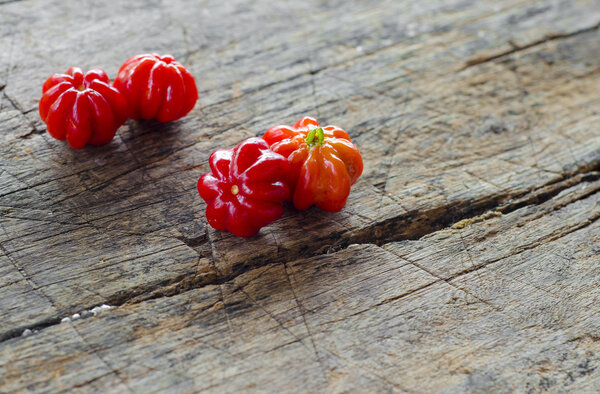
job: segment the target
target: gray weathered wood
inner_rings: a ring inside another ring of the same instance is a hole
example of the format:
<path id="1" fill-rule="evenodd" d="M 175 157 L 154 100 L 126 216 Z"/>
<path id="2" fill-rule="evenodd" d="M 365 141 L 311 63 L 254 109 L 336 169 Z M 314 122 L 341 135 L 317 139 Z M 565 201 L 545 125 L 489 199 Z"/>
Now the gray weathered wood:
<path id="1" fill-rule="evenodd" d="M 597 355 L 597 230 L 600 157 L 600 34 L 600 1 L 554 1 L 300 2 L 113 2 L 110 7 L 94 3 L 24 0 L 0 3 L 0 372 L 0 390 L 144 389 L 283 390 L 474 390 L 587 390 L 598 384 Z M 248 241 L 209 228 L 195 185 L 214 149 L 235 144 L 278 123 L 292 123 L 305 113 L 346 128 L 363 154 L 366 171 L 354 187 L 346 208 L 336 214 L 287 208 L 283 218 Z M 168 125 L 129 121 L 107 146 L 74 151 L 48 136 L 36 111 L 42 80 L 73 65 L 104 68 L 112 77 L 125 58 L 143 51 L 171 52 L 196 75 L 201 97 L 188 117 Z M 101 304 L 117 306 L 95 318 L 59 324 L 62 318 Z M 20 336 L 27 328 L 37 333 L 25 338 Z"/>
<path id="2" fill-rule="evenodd" d="M 393 242 L 381 248 L 374 245 L 355 245 L 331 254 L 255 268 L 221 285 L 210 285 L 175 295 L 110 309 L 94 317 L 51 326 L 24 339 L 13 339 L 4 343 L 1 361 L 6 367 L 1 390 L 69 390 L 80 387 L 140 391 L 148 389 L 235 391 L 241 390 L 294 391 L 478 391 L 492 389 L 499 391 L 586 391 L 600 384 L 599 308 L 597 301 L 600 278 L 598 243 L 600 208 L 600 181 L 579 184 L 541 205 L 534 205 L 457 230 L 445 229 L 416 241 Z"/>

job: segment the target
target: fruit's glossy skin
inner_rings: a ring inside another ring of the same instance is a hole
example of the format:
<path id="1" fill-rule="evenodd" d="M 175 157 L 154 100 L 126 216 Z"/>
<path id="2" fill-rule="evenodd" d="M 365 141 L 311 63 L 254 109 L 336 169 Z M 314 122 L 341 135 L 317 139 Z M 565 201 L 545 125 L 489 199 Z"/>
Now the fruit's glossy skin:
<path id="1" fill-rule="evenodd" d="M 39 111 L 41 119 L 46 123 L 48 133 L 58 140 L 65 140 L 73 149 L 80 149 L 87 144 L 94 145 L 102 145 L 111 141 L 119 127 L 125 122 L 127 109 L 125 99 L 119 91 L 110 85 L 109 78 L 103 70 L 93 69 L 84 74 L 79 67 L 70 67 L 65 74 L 54 74 L 46 80 L 43 86 L 43 94 L 39 104 Z"/>
<path id="2" fill-rule="evenodd" d="M 288 166 L 286 158 L 270 150 L 266 142 L 260 138 L 253 137 L 246 140 L 233 149 L 218 150 L 212 153 L 209 159 L 211 172 L 203 175 L 199 180 L 197 185 L 200 196 L 207 202 L 206 216 L 210 225 L 217 230 L 226 230 L 239 237 L 249 237 L 254 235 L 264 226 L 280 218 L 283 212 L 282 202 L 289 199 L 290 193 L 289 187 L 284 181 L 287 174 Z"/>
<path id="3" fill-rule="evenodd" d="M 363 162 L 357 147 L 351 143 L 349 135 L 341 128 L 333 125 L 320 127 L 316 119 L 309 117 L 303 117 L 292 126 L 281 125 L 270 128 L 263 137 L 273 151 L 287 157 L 290 164 L 288 183 L 292 188 L 292 198 L 295 208 L 303 210 L 315 205 L 326 211 L 333 212 L 339 211 L 345 206 L 351 187 L 361 175 L 363 168 Z M 305 141 L 310 132 L 316 129 L 322 130 L 322 140 L 309 144 Z"/>
<path id="4" fill-rule="evenodd" d="M 169 122 L 181 118 L 191 111 L 197 101 L 198 95 L 196 84 L 194 79 L 190 72 L 170 55 L 159 56 L 158 54 L 144 54 L 131 57 L 120 68 L 116 79 L 113 84 L 126 98 L 128 106 L 128 117 L 132 119 L 155 119 L 161 122 Z"/>

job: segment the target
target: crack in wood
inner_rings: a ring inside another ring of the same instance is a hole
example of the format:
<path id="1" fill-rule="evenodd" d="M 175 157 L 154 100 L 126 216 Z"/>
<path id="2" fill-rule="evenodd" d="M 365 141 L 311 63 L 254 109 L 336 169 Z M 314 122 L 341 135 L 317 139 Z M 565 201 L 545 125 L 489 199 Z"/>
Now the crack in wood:
<path id="1" fill-rule="evenodd" d="M 2 92 L 3 97 L 8 101 L 10 105 L 24 117 L 27 121 L 30 127 L 30 129 L 27 133 L 17 136 L 21 139 L 26 139 L 30 138 L 34 135 L 38 135 L 43 134 L 46 130 L 44 129 L 38 130 L 33 122 L 25 116 L 32 110 L 24 110 L 20 104 L 14 99 L 7 94 L 5 90 L 6 84 L 0 87 L 0 92 Z"/>
<path id="2" fill-rule="evenodd" d="M 489 62 L 514 54 L 539 45 L 552 41 L 570 38 L 578 35 L 600 30 L 600 23 L 593 25 L 593 26 L 581 29 L 568 33 L 561 33 L 549 34 L 538 40 L 536 40 L 524 45 L 517 45 L 511 42 L 512 49 L 501 52 L 490 56 L 478 57 L 468 60 L 463 67 L 458 70 L 458 72 L 465 70 L 465 69 Z"/>
<path id="3" fill-rule="evenodd" d="M 40 331 L 46 328 L 59 324 L 61 319 L 57 317 L 53 317 L 51 318 L 46 318 L 41 321 L 34 324 L 21 326 L 11 329 L 0 334 L 0 343 L 1 343 L 14 338 L 20 337 L 24 331 L 28 329 L 32 331 Z"/>
<path id="4" fill-rule="evenodd" d="M 27 0 L 2 0 L 4 1 L 0 1 L 0 6 L 9 4 L 14 3 L 23 2 Z"/>
<path id="5" fill-rule="evenodd" d="M 588 339 L 595 342 L 600 342 L 600 335 L 590 334 L 587 334 L 583 335 L 577 336 L 568 340 L 567 342 L 573 342 L 582 341 Z"/>
<path id="6" fill-rule="evenodd" d="M 374 244 L 380 246 L 388 243 L 409 239 L 418 239 L 433 232 L 450 227 L 457 217 L 448 214 L 455 205 L 450 204 L 431 211 L 415 213 L 389 219 L 331 245 L 324 244 L 308 257 L 324 254 L 345 249 L 351 244 Z M 214 265 L 215 273 L 190 277 L 189 273 L 184 273 L 173 278 L 148 286 L 141 286 L 109 296 L 104 302 L 118 307 L 127 304 L 135 304 L 154 299 L 173 296 L 204 287 L 214 285 L 220 286 L 242 274 L 259 266 L 258 262 L 246 261 L 228 275 L 222 275 Z M 463 220 L 467 218 L 480 215 L 490 210 L 497 211 L 506 214 L 529 205 L 539 205 L 553 198 L 561 192 L 578 184 L 600 179 L 600 163 L 582 168 L 583 173 L 576 171 L 560 180 L 551 182 L 516 199 L 504 196 L 490 200 L 494 204 L 472 203 L 461 211 Z M 447 278 L 442 278 L 385 301 L 390 302 L 440 282 L 449 282 L 459 277 L 482 269 L 504 258 L 504 256 L 481 264 L 475 264 Z M 0 334 L 0 342 L 20 336 L 24 329 L 40 330 L 60 323 L 60 317 L 53 317 L 38 323 L 12 329 Z M 599 214 L 566 231 L 550 236 L 538 243 L 528 245 L 513 255 L 517 255 L 545 243 L 557 240 L 573 232 L 589 226 L 600 218 Z M 196 252 L 200 258 L 210 257 L 214 260 L 214 249 L 206 253 L 198 251 L 200 238 L 181 237 L 174 237 Z M 595 188 L 564 204 L 556 209 L 590 196 L 599 190 Z M 291 256 L 282 252 L 270 264 L 283 263 Z M 397 229 L 406 229 L 408 221 L 410 231 L 398 233 Z M 430 215 L 435 219 L 426 222 Z M 206 239 L 210 240 L 210 236 L 206 235 Z M 502 200 L 508 201 L 502 204 Z M 263 261 L 262 257 L 257 259 Z"/>

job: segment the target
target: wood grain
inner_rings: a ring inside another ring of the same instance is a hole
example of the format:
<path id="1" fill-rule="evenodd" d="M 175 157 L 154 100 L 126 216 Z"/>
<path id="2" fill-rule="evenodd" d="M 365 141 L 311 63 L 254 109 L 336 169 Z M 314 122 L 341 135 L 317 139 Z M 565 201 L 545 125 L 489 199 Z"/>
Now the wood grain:
<path id="1" fill-rule="evenodd" d="M 316 1 L 285 3 L 231 1 L 113 2 L 110 7 L 96 2 L 22 0 L 0 3 L 0 310 L 0 391 L 123 390 L 304 391 L 381 391 L 582 390 L 599 386 L 597 317 L 598 193 L 600 173 L 600 1 L 448 1 L 406 2 Z M 232 146 L 279 123 L 290 124 L 306 113 L 345 128 L 363 154 L 365 169 L 342 212 L 331 214 L 313 208 L 301 213 L 288 206 L 283 218 L 246 241 L 208 227 L 195 185 L 214 149 Z M 75 151 L 48 136 L 36 110 L 44 78 L 74 65 L 103 68 L 112 76 L 127 57 L 144 51 L 170 52 L 185 63 L 197 79 L 201 99 L 185 119 L 168 124 L 129 121 L 109 145 Z M 94 317 L 60 324 L 62 318 L 104 304 L 116 306 Z"/>
<path id="2" fill-rule="evenodd" d="M 18 389 L 57 391 L 109 387 L 117 391 L 171 390 L 254 391 L 436 391 L 585 391 L 600 384 L 600 361 L 598 289 L 600 284 L 599 253 L 600 181 L 580 183 L 541 205 L 529 205 L 513 212 L 457 230 L 443 230 L 414 241 L 395 242 L 384 246 L 354 245 L 335 253 L 254 268 L 221 285 L 209 285 L 169 297 L 162 297 L 107 310 L 94 317 L 54 325 L 23 339 L 4 341 L 0 361 L 7 367 L 0 390 L 11 391 Z M 509 237 L 514 241 L 504 248 Z"/>

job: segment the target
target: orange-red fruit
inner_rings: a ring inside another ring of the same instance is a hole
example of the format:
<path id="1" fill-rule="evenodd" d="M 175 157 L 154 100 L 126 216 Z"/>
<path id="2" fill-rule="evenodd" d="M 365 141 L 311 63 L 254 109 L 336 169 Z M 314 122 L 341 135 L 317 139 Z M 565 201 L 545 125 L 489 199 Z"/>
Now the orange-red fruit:
<path id="1" fill-rule="evenodd" d="M 169 122 L 181 118 L 191 111 L 197 101 L 198 95 L 196 84 L 194 79 L 190 72 L 170 55 L 159 56 L 158 54 L 144 54 L 131 57 L 120 68 L 113 85 L 126 97 L 128 117 L 134 119 L 155 119 L 161 122 Z"/>
<path id="2" fill-rule="evenodd" d="M 119 91 L 110 85 L 109 78 L 103 70 L 93 69 L 84 74 L 79 67 L 70 67 L 65 74 L 54 74 L 46 80 L 43 86 L 43 94 L 39 104 L 40 117 L 47 124 L 47 130 L 51 136 L 59 140 L 65 140 L 73 149 L 80 149 L 87 144 L 94 145 L 102 145 L 112 141 L 117 129 L 126 121 L 126 104 L 125 99 Z"/>
<path id="3" fill-rule="evenodd" d="M 342 209 L 345 205 L 352 186 L 363 172 L 363 162 L 358 148 L 353 145 L 347 132 L 337 126 L 331 125 L 321 127 L 316 119 L 306 116 L 297 121 L 294 126 L 280 125 L 270 128 L 263 137 L 273 151 L 287 158 L 290 163 L 287 182 L 292 189 L 292 199 L 294 206 L 298 209 L 303 210 L 315 205 L 325 211 L 336 212 Z M 307 141 L 309 135 L 318 130 L 323 141 Z"/>

